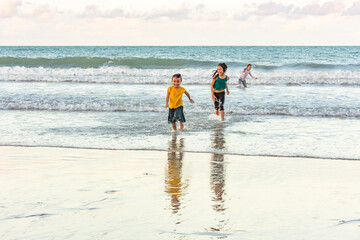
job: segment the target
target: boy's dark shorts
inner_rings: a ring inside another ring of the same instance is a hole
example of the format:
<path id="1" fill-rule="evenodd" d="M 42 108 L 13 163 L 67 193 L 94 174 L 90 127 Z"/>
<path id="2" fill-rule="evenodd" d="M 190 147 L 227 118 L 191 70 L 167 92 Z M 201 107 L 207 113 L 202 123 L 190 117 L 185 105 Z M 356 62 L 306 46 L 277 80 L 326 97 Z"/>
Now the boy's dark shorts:
<path id="1" fill-rule="evenodd" d="M 179 107 L 174 109 L 170 109 L 169 107 L 168 122 L 170 124 L 174 123 L 178 120 L 183 123 L 186 122 L 185 117 L 183 111 L 183 106 L 181 106 Z"/>

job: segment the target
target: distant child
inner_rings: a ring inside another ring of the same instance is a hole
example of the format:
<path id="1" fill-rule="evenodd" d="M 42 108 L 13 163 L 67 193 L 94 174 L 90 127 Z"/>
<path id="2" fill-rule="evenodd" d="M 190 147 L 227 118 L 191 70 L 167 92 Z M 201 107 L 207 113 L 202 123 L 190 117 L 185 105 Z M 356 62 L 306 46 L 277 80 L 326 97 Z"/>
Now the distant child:
<path id="1" fill-rule="evenodd" d="M 242 83 L 244 87 L 248 87 L 247 86 L 245 79 L 248 76 L 246 75 L 250 75 L 253 79 L 258 79 L 258 78 L 253 76 L 250 71 L 252 67 L 252 65 L 250 64 L 248 64 L 247 67 L 242 70 L 241 73 L 239 80 L 239 84 L 241 85 Z"/>
<path id="2" fill-rule="evenodd" d="M 224 114 L 225 90 L 226 90 L 228 96 L 230 93 L 228 89 L 227 82 L 229 79 L 229 77 L 225 75 L 225 73 L 227 69 L 227 65 L 225 63 L 221 63 L 217 65 L 217 69 L 214 73 L 213 75 L 213 79 L 211 85 L 211 91 L 212 99 L 214 103 L 215 107 L 215 114 L 219 116 L 219 111 L 220 109 L 221 120 L 224 121 Z"/>
<path id="3" fill-rule="evenodd" d="M 186 89 L 182 87 L 180 87 L 181 82 L 182 84 L 182 79 L 181 74 L 174 74 L 172 77 L 172 82 L 173 86 L 168 87 L 167 91 L 165 108 L 169 107 L 168 122 L 172 124 L 172 128 L 175 130 L 177 129 L 176 122 L 178 119 L 180 123 L 180 129 L 181 131 L 184 127 L 183 123 L 186 122 L 185 117 L 183 111 L 183 105 L 182 96 L 185 92 L 186 95 L 189 99 L 192 104 L 194 103 Z M 169 100 L 170 98 L 170 102 L 169 104 Z"/>

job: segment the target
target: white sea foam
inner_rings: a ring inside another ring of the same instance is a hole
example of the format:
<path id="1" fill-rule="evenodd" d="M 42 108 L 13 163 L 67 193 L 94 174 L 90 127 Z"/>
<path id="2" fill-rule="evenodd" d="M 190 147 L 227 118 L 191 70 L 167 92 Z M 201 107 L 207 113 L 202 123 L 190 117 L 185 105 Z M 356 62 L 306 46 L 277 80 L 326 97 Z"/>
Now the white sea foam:
<path id="1" fill-rule="evenodd" d="M 211 69 L 182 68 L 177 70 L 171 69 L 140 69 L 121 67 L 80 68 L 42 68 L 44 67 L 29 68 L 16 66 L 14 67 L 0 67 L 0 81 L 29 81 L 52 82 L 78 82 L 101 83 L 115 83 L 146 84 L 166 84 L 170 82 L 173 74 L 178 72 L 183 75 L 183 82 L 187 84 L 209 84 L 211 81 Z M 258 85 L 269 85 L 286 84 L 290 85 L 313 84 L 348 85 L 360 85 L 360 70 L 341 70 L 319 71 L 295 70 L 275 70 L 265 72 L 253 71 L 253 74 L 259 79 L 253 79 L 249 77 L 247 80 L 249 84 Z M 230 78 L 229 84 L 238 84 L 239 69 L 229 69 L 227 73 Z"/>
<path id="2" fill-rule="evenodd" d="M 112 112 L 118 111 L 131 112 L 166 112 L 162 105 L 156 106 L 144 106 L 136 104 L 117 104 L 105 102 L 95 102 L 71 103 L 58 101 L 48 102 L 50 101 L 42 102 L 32 102 L 20 101 L 22 102 L 0 103 L 0 110 L 35 110 L 58 111 L 73 112 L 71 111 Z M 269 106 L 264 107 L 253 108 L 247 107 L 240 108 L 234 107 L 228 107 L 226 111 L 227 114 L 246 115 L 273 115 L 296 116 L 309 116 L 332 117 L 351 117 L 360 118 L 360 108 L 347 108 L 343 107 L 333 108 L 314 108 L 296 107 L 280 108 L 276 106 Z M 205 108 L 202 106 L 195 106 L 197 107 L 186 108 L 186 113 L 196 114 L 197 113 L 204 113 L 209 114 L 209 120 L 214 120 L 220 118 L 215 115 L 212 107 Z"/>

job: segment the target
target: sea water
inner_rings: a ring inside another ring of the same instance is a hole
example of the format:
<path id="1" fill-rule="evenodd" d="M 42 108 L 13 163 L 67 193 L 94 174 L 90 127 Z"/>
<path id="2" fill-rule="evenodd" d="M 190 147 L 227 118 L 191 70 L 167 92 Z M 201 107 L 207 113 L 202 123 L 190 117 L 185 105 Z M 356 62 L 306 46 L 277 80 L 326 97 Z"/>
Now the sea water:
<path id="1" fill-rule="evenodd" d="M 175 73 L 181 73 L 183 77 L 182 86 L 186 88 L 195 102 L 191 104 L 184 94 L 183 99 L 186 119 L 185 130 L 178 133 L 184 140 L 183 151 L 225 153 L 251 155 L 299 156 L 308 157 L 360 159 L 360 47 L 248 47 L 244 46 L 146 47 L 0 47 L 0 145 L 23 146 L 51 146 L 81 148 L 168 150 L 168 143 L 174 133 L 167 121 L 168 110 L 164 108 L 167 87 L 171 86 L 171 76 Z M 225 100 L 225 122 L 221 122 L 215 114 L 210 92 L 211 75 L 221 61 L 228 65 L 227 75 L 231 78 L 228 82 L 230 93 Z M 253 65 L 252 74 L 259 79 L 247 78 L 248 88 L 238 87 L 239 72 L 249 63 Z"/>

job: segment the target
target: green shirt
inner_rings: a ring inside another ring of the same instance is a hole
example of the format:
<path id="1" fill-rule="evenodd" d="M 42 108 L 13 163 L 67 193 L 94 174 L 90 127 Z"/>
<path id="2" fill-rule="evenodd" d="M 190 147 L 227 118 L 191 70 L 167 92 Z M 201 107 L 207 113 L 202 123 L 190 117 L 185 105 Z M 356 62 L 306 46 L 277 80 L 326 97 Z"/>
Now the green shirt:
<path id="1" fill-rule="evenodd" d="M 214 89 L 218 91 L 220 91 L 226 89 L 227 76 L 226 75 L 224 79 L 223 79 L 218 76 L 213 86 Z"/>

